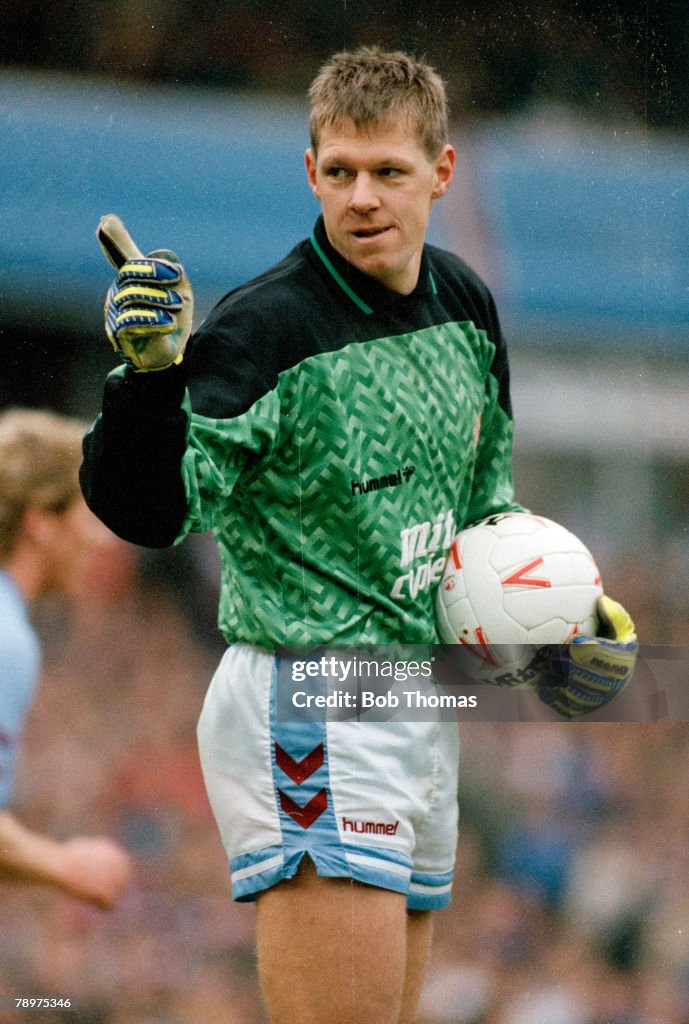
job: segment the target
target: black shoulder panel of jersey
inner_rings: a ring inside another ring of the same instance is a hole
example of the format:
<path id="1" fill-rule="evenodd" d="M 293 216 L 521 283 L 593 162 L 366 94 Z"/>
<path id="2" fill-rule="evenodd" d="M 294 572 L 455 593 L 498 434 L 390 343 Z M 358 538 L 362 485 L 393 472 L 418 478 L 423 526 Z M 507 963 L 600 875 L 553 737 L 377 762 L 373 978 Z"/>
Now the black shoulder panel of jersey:
<path id="1" fill-rule="evenodd" d="M 242 414 L 260 398 L 275 387 L 281 371 L 298 363 L 312 352 L 308 345 L 316 300 L 310 273 L 303 257 L 304 242 L 299 245 L 281 262 L 258 277 L 227 294 L 213 309 L 190 340 L 185 357 L 192 408 L 195 413 L 216 418 L 231 418 Z"/>
<path id="2" fill-rule="evenodd" d="M 493 373 L 500 385 L 500 401 L 510 413 L 507 359 L 495 305 L 488 289 L 475 272 L 457 256 L 433 246 L 425 246 L 418 286 L 410 295 L 399 295 L 352 267 L 329 244 L 320 218 L 311 240 L 299 243 L 284 260 L 253 280 L 224 296 L 191 339 L 185 360 L 188 366 L 189 388 L 193 412 L 222 419 L 240 415 L 276 385 L 280 373 L 312 355 L 337 350 L 345 345 L 395 335 L 444 321 L 472 321 L 496 345 Z"/>
<path id="3" fill-rule="evenodd" d="M 426 249 L 439 292 L 444 290 L 455 295 L 459 305 L 464 307 L 469 315 L 465 318 L 472 321 L 476 327 L 484 330 L 496 349 L 491 372 L 498 382 L 500 406 L 512 418 L 507 347 L 504 339 L 494 298 L 488 287 L 478 274 L 458 256 L 445 250 L 429 245 Z"/>

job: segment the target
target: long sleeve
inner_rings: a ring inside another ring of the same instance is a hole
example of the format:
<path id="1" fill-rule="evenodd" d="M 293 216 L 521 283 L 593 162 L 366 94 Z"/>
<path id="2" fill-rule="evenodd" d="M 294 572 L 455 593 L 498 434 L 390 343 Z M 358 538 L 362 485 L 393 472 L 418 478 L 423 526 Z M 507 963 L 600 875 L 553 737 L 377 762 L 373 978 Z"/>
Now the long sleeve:
<path id="1" fill-rule="evenodd" d="M 472 494 L 466 517 L 467 525 L 493 514 L 509 511 L 525 511 L 524 507 L 514 501 L 512 473 L 512 455 L 514 427 L 510 395 L 509 368 L 506 347 L 492 295 L 486 290 L 484 319 L 488 335 L 495 348 L 491 364 L 487 375 L 484 407 L 476 427 L 477 437 L 477 449 Z"/>
<path id="2" fill-rule="evenodd" d="M 80 476 L 83 493 L 90 508 L 111 530 L 124 539 L 140 545 L 159 548 L 171 545 L 177 538 L 186 515 L 187 505 L 181 466 L 187 443 L 188 415 L 185 396 L 186 375 L 183 364 L 164 371 L 138 374 L 123 366 L 112 372 L 106 381 L 102 411 L 84 441 L 84 458 Z"/>

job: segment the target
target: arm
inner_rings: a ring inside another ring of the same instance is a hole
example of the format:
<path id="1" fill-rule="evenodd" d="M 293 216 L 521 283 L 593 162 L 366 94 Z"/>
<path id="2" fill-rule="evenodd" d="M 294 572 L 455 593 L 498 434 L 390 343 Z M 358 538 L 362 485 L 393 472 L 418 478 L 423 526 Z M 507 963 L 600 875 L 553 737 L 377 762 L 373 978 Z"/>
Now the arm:
<path id="1" fill-rule="evenodd" d="M 120 537 L 145 546 L 164 547 L 174 543 L 186 513 L 186 501 L 180 466 L 185 449 L 188 417 L 182 406 L 187 383 L 183 355 L 191 329 L 193 299 L 190 284 L 174 253 L 159 250 L 144 258 L 119 219 L 110 214 L 100 222 L 97 234 L 107 258 L 119 272 L 107 294 L 104 312 L 106 335 L 126 365 L 111 374 L 106 384 L 102 413 L 85 439 L 81 483 L 88 506 Z"/>
<path id="2" fill-rule="evenodd" d="M 176 291 L 178 286 L 162 279 L 172 266 L 175 277 L 187 281 L 181 265 L 156 253 L 124 263 L 106 299 L 106 334 L 126 364 L 111 373 L 106 383 L 102 412 L 84 442 L 81 484 L 88 505 L 119 537 L 149 547 L 168 547 L 190 531 L 203 532 L 213 526 L 218 504 L 223 508 L 247 458 L 262 458 L 273 446 L 280 421 L 274 346 L 265 350 L 275 331 L 275 318 L 258 297 L 251 304 L 218 303 L 188 344 L 187 327 L 180 333 L 175 318 L 185 312 L 184 297 Z M 134 244 L 122 240 L 123 228 L 115 233 L 120 247 Z M 177 337 L 170 349 L 165 340 Z"/>
<path id="3" fill-rule="evenodd" d="M 513 420 L 510 393 L 510 378 L 507 351 L 492 296 L 487 292 L 483 297 L 485 305 L 481 317 L 492 354 L 486 377 L 484 406 L 480 418 L 472 494 L 465 525 L 470 525 L 494 514 L 511 511 L 527 511 L 514 500 L 512 474 Z"/>
<path id="4" fill-rule="evenodd" d="M 129 857 L 117 844 L 104 837 L 85 838 L 81 836 L 61 843 L 30 830 L 20 823 L 10 811 L 0 811 L 0 881 L 50 886 L 104 909 L 110 908 L 117 901 L 129 878 L 131 870 Z"/>
<path id="5" fill-rule="evenodd" d="M 102 412 L 84 441 L 84 459 L 80 474 L 81 486 L 87 503 L 94 513 L 119 536 L 134 543 L 151 547 L 164 547 L 172 544 L 179 533 L 186 514 L 186 497 L 181 471 L 181 463 L 186 447 L 188 415 L 183 403 L 186 381 L 184 366 L 174 366 L 157 373 L 137 374 L 128 367 L 115 370 L 106 381 Z"/>

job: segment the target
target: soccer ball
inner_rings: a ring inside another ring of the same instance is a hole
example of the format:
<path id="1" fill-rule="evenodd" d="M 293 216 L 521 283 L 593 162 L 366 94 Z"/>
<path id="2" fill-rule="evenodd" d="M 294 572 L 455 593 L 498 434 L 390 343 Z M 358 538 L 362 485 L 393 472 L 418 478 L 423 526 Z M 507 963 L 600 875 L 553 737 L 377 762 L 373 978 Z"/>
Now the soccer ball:
<path id="1" fill-rule="evenodd" d="M 460 532 L 453 541 L 436 595 L 437 632 L 443 643 L 464 645 L 463 668 L 472 681 L 514 686 L 530 680 L 536 673 L 529 670 L 538 664 L 540 651 L 547 645 L 568 643 L 578 633 L 595 633 L 597 621 L 596 600 L 603 592 L 601 578 L 593 557 L 583 543 L 564 527 L 544 517 L 523 513 L 496 514 Z"/>

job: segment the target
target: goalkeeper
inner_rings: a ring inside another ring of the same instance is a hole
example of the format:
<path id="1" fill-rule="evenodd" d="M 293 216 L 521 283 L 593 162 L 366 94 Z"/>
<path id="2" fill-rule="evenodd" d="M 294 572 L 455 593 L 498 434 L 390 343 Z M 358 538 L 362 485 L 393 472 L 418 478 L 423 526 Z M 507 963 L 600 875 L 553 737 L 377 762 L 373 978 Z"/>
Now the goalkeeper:
<path id="1" fill-rule="evenodd" d="M 82 485 L 89 505 L 117 533 L 134 543 L 156 547 L 175 544 L 191 531 L 214 531 L 222 563 L 219 626 L 230 645 L 209 688 L 199 725 L 201 757 L 208 791 L 229 857 L 234 898 L 256 901 L 260 977 L 272 1024 L 410 1023 L 420 990 L 431 938 L 431 912 L 450 900 L 457 827 L 457 730 L 450 722 L 279 721 L 275 708 L 281 645 L 426 644 L 436 641 L 432 596 L 454 531 L 489 514 L 517 509 L 511 482 L 512 423 L 507 356 L 493 300 L 484 283 L 458 257 L 424 243 L 431 208 L 451 187 L 456 155 L 448 142 L 444 85 L 432 69 L 406 55 L 366 48 L 332 57 L 311 86 L 311 143 L 305 157 L 308 183 L 323 210 L 312 233 L 273 268 L 223 298 L 191 338 L 191 289 L 176 255 L 163 249 L 144 257 L 115 217 L 104 218 L 98 236 L 118 273 L 106 299 L 106 332 L 125 362 L 106 381 L 102 412 L 85 440 Z M 590 706 L 603 703 L 621 685 L 616 665 L 620 645 L 612 635 L 604 664 L 589 663 L 587 680 L 576 677 Z M 565 701 L 570 678 L 552 684 Z"/>

